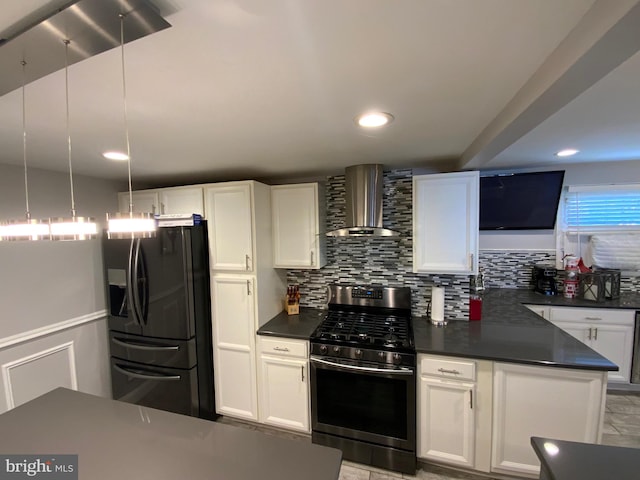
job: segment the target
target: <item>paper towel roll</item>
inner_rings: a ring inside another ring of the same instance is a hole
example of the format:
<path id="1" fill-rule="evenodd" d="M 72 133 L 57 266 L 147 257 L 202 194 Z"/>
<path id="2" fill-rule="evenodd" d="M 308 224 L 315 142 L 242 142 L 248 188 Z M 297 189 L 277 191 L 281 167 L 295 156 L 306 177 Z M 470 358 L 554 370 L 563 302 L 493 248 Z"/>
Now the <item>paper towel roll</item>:
<path id="1" fill-rule="evenodd" d="M 444 288 L 433 286 L 431 292 L 431 320 L 440 321 L 444 321 Z"/>

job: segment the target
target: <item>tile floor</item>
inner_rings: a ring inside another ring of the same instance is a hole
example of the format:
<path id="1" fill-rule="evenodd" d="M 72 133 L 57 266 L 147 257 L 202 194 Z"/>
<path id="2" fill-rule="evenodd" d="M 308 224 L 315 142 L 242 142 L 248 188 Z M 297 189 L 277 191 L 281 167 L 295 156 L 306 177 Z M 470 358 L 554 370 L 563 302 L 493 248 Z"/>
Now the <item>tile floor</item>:
<path id="1" fill-rule="evenodd" d="M 607 398 L 602 444 L 640 448 L 640 393 L 609 393 Z M 388 471 L 343 460 L 339 480 L 396 480 L 400 478 L 422 480 L 486 480 L 496 478 L 503 480 L 510 478 L 505 476 L 495 477 L 473 475 L 466 472 L 428 464 L 420 464 L 415 476 Z M 266 434 L 303 441 L 310 441 L 309 436 L 301 435 L 221 417 L 220 422 L 254 430 L 260 431 Z"/>

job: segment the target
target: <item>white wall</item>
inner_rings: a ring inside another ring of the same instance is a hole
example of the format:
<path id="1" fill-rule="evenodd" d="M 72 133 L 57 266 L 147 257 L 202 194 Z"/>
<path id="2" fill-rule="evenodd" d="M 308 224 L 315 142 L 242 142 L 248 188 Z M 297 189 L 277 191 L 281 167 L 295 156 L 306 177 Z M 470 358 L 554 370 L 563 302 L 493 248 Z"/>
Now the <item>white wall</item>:
<path id="1" fill-rule="evenodd" d="M 615 183 L 640 183 L 640 160 L 631 160 L 631 161 L 588 163 L 522 170 L 519 171 L 565 170 L 564 186 Z M 479 246 L 481 250 L 491 249 L 500 250 L 555 250 L 556 244 L 555 231 L 531 231 L 497 232 L 480 232 Z M 483 171 L 482 174 L 505 173 L 501 171 Z"/>
<path id="2" fill-rule="evenodd" d="M 38 385 L 60 384 L 66 386 L 75 375 L 74 385 L 80 390 L 100 395 L 110 396 L 106 334 L 105 292 L 104 288 L 100 239 L 80 242 L 0 242 L 0 300 L 3 306 L 0 315 L 0 369 L 3 373 L 2 390 L 9 403 L 7 391 L 11 386 L 5 372 L 12 371 L 16 398 L 21 399 L 40 393 Z M 68 174 L 29 169 L 28 174 L 31 218 L 44 218 L 70 215 L 70 190 Z M 122 184 L 75 175 L 74 180 L 77 215 L 82 216 L 93 216 L 103 225 L 106 211 L 117 211 L 117 190 L 124 189 Z M 0 165 L 0 220 L 23 219 L 26 211 L 23 168 Z M 73 369 L 65 360 L 73 352 Z M 67 344 L 72 346 L 58 352 L 54 349 Z M 17 360 L 20 367 L 12 366 Z"/>

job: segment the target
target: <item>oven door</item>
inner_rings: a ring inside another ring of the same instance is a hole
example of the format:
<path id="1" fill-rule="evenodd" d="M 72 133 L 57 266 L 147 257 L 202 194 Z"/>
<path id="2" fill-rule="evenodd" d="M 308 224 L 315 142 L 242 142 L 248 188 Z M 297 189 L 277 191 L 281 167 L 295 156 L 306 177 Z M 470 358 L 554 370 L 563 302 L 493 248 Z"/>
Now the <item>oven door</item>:
<path id="1" fill-rule="evenodd" d="M 382 366 L 344 359 L 329 359 L 310 356 L 312 431 L 415 452 L 416 399 L 416 377 L 415 368 Z"/>

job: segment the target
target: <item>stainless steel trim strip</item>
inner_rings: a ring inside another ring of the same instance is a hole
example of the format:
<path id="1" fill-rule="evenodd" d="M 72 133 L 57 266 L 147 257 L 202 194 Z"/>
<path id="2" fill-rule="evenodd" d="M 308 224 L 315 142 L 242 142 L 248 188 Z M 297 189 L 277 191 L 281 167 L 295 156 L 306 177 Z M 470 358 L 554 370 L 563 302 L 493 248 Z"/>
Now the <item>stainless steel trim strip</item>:
<path id="1" fill-rule="evenodd" d="M 149 345 L 144 345 L 136 343 L 130 343 L 116 338 L 112 338 L 113 343 L 121 346 L 127 348 L 149 351 L 166 351 L 170 350 L 173 351 L 177 351 L 181 348 L 176 345 L 172 345 L 168 346 L 160 345 L 155 346 Z"/>
<path id="2" fill-rule="evenodd" d="M 146 380 L 165 381 L 179 381 L 182 377 L 179 375 L 146 375 L 138 373 L 132 372 L 114 363 L 113 367 L 114 369 L 127 376 L 134 378 Z"/>
<path id="3" fill-rule="evenodd" d="M 339 369 L 364 372 L 379 373 L 398 375 L 414 375 L 414 371 L 411 369 L 403 367 L 392 369 L 379 368 L 350 365 L 332 362 L 316 357 L 310 357 L 310 361 L 317 364 L 324 364 Z"/>

